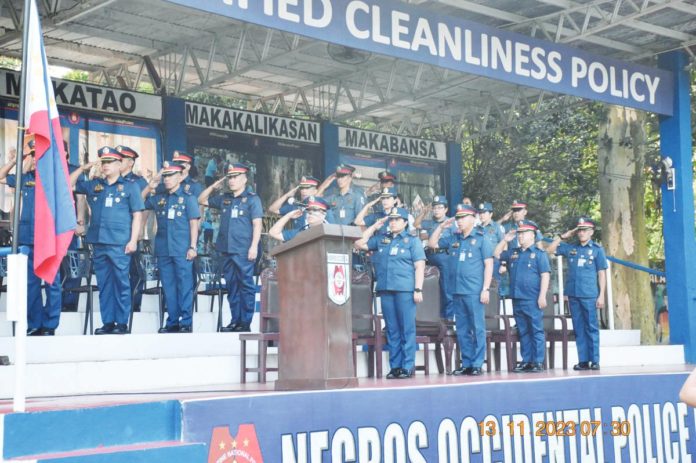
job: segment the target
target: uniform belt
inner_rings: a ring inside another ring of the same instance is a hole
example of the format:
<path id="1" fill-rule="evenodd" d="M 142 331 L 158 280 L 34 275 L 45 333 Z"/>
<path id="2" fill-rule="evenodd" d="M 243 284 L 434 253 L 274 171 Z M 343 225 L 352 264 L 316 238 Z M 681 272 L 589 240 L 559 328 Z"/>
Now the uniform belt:
<path id="1" fill-rule="evenodd" d="M 426 249 L 426 253 L 427 255 L 440 254 L 446 253 L 449 251 L 445 248 L 441 248 L 435 249 L 428 248 Z"/>

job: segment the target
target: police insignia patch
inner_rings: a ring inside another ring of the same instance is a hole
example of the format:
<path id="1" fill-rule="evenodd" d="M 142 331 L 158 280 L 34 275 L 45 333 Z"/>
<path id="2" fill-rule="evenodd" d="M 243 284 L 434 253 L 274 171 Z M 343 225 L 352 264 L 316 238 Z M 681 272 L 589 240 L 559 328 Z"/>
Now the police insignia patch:
<path id="1" fill-rule="evenodd" d="M 403 242 L 405 243 L 403 244 L 408 244 L 409 240 L 409 238 L 404 238 Z"/>
<path id="2" fill-rule="evenodd" d="M 243 198 L 242 199 L 242 203 L 246 203 L 247 202 L 247 198 L 245 197 Z"/>
<path id="3" fill-rule="evenodd" d="M 33 181 L 27 181 L 25 184 L 25 186 L 29 187 L 33 187 L 35 186 L 35 182 Z"/>
<path id="4" fill-rule="evenodd" d="M 163 198 L 157 203 L 159 207 L 160 206 L 164 206 L 166 203 L 165 199 Z"/>
<path id="5" fill-rule="evenodd" d="M 182 197 L 179 197 L 178 199 L 178 203 L 181 204 L 183 204 L 184 200 Z"/>
<path id="6" fill-rule="evenodd" d="M 120 192 L 121 192 L 125 189 L 124 188 L 122 184 L 119 184 L 117 187 L 117 191 Z"/>
<path id="7" fill-rule="evenodd" d="M 229 206 L 231 204 L 231 200 L 227 199 L 223 201 L 223 205 L 225 206 Z"/>
<path id="8" fill-rule="evenodd" d="M 188 183 L 187 185 L 185 185 L 184 190 L 187 194 L 188 193 L 190 189 L 190 185 Z"/>
<path id="9" fill-rule="evenodd" d="M 97 184 L 94 188 L 94 192 L 100 192 L 104 190 L 104 188 L 102 184 Z"/>
<path id="10" fill-rule="evenodd" d="M 476 243 L 476 239 L 473 239 L 471 242 L 472 245 L 475 245 Z"/>

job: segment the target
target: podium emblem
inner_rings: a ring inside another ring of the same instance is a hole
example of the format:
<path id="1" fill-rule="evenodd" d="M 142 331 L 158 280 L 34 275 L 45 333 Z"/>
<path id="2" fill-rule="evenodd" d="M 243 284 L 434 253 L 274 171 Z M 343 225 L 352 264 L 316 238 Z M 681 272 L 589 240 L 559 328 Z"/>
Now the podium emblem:
<path id="1" fill-rule="evenodd" d="M 340 254 L 328 253 L 327 258 L 328 297 L 335 305 L 342 305 L 346 303 L 350 297 L 350 259 L 348 254 Z"/>

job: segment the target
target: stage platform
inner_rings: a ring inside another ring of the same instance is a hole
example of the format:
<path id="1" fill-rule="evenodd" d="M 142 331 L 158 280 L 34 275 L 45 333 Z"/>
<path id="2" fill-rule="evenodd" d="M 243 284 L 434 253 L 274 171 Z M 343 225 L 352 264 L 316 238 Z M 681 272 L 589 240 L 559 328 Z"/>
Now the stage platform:
<path id="1" fill-rule="evenodd" d="M 22 460 L 59 463 L 106 462 L 292 462 L 464 462 L 487 461 L 544 462 L 664 461 L 687 462 L 696 456 L 696 424 L 694 410 L 678 401 L 677 392 L 693 366 L 681 364 L 644 367 L 608 367 L 596 372 L 552 370 L 537 374 L 493 373 L 475 377 L 418 374 L 410 380 L 360 379 L 358 388 L 325 391 L 275 392 L 273 382 L 217 385 L 136 391 L 123 393 L 39 397 L 28 399 L 28 414 L 12 414 L 10 400 L 0 400 L 0 434 L 4 461 Z"/>

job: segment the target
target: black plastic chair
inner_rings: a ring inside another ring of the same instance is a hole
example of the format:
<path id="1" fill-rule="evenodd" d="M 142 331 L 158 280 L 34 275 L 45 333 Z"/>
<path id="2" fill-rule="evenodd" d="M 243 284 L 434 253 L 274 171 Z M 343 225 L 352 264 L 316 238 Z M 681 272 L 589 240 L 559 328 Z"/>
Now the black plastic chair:
<path id="1" fill-rule="evenodd" d="M 160 283 L 159 267 L 156 257 L 152 254 L 140 251 L 133 257 L 136 261 L 138 277 L 138 283 L 131 290 L 131 309 L 128 330 L 130 334 L 134 316 L 134 304 L 136 293 L 136 288 L 142 283 L 144 283 L 143 296 L 148 295 L 155 295 L 158 297 L 159 311 L 159 327 L 163 327 L 164 319 L 163 288 Z M 148 283 L 154 282 L 155 286 L 148 287 Z"/>
<path id="2" fill-rule="evenodd" d="M 222 326 L 223 298 L 228 292 L 222 281 L 222 267 L 220 259 L 212 256 L 204 256 L 202 255 L 197 257 L 195 262 L 197 275 L 194 305 L 196 312 L 198 308 L 198 295 L 211 296 L 210 309 L 211 314 L 214 310 L 214 306 L 215 298 L 218 297 L 218 306 L 217 331 L 219 332 Z M 201 285 L 205 285 L 204 289 L 200 289 Z"/>
<path id="3" fill-rule="evenodd" d="M 62 279 L 61 283 L 65 292 L 78 294 L 78 304 L 80 294 L 87 294 L 87 301 L 83 334 L 87 334 L 87 330 L 89 325 L 89 333 L 93 335 L 93 308 L 94 292 L 100 291 L 98 286 L 91 283 L 93 274 L 92 257 L 90 250 L 68 250 L 67 254 L 62 263 Z M 74 279 L 80 279 L 80 285 L 75 287 L 65 288 L 63 284 L 67 278 Z M 81 284 L 84 278 L 86 284 Z"/>

